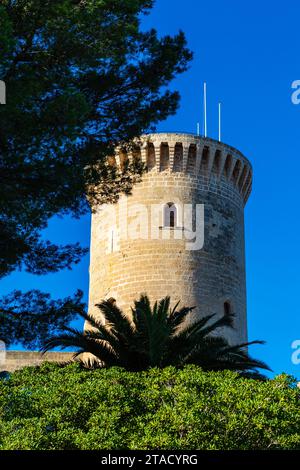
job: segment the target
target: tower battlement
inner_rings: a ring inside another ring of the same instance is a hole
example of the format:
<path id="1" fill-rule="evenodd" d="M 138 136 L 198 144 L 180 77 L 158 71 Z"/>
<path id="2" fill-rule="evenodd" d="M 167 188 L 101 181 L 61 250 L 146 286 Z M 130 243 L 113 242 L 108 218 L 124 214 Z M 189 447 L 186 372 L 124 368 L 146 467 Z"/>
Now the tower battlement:
<path id="1" fill-rule="evenodd" d="M 244 202 L 245 205 L 252 190 L 252 166 L 248 159 L 239 151 L 231 146 L 210 138 L 206 138 L 186 133 L 157 133 L 144 135 L 135 141 L 136 148 L 132 151 L 127 152 L 125 148 L 120 148 L 116 149 L 115 161 L 117 165 L 123 166 L 126 160 L 141 159 L 149 171 L 153 171 L 160 172 L 168 170 L 172 172 L 184 173 L 192 177 L 196 178 L 200 176 L 207 179 L 208 184 L 212 177 L 219 182 L 222 178 L 236 188 Z"/>

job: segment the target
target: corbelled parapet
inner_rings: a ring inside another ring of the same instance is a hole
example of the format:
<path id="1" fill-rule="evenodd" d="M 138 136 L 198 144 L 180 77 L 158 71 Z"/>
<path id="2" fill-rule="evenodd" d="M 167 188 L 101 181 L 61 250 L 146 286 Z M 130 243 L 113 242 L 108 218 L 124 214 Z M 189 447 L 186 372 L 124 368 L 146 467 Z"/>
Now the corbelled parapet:
<path id="1" fill-rule="evenodd" d="M 246 157 L 239 151 L 231 146 L 210 138 L 206 138 L 186 133 L 156 133 L 142 136 L 134 142 L 134 149 L 129 151 L 125 148 L 120 147 L 116 148 L 115 161 L 117 165 L 123 166 L 127 160 L 140 159 L 147 167 L 148 171 L 153 171 L 160 172 L 164 171 L 177 172 L 183 172 L 195 178 L 201 175 L 210 181 L 212 175 L 216 176 L 218 181 L 223 177 L 236 188 L 237 188 L 245 204 L 249 197 L 252 187 L 252 166 Z"/>

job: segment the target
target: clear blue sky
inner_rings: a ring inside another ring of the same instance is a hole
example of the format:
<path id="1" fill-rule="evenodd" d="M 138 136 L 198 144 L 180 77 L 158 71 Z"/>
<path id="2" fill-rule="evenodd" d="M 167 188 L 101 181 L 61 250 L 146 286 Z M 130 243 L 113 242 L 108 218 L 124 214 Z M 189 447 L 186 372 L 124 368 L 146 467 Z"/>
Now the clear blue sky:
<path id="1" fill-rule="evenodd" d="M 268 345 L 252 349 L 253 354 L 266 361 L 277 374 L 284 371 L 300 377 L 300 367 L 291 363 L 291 342 L 300 338 L 300 312 L 298 297 L 300 288 L 299 213 L 300 135 L 300 107 L 291 103 L 291 82 L 300 78 L 299 47 L 300 43 L 299 30 L 300 5 L 296 0 L 268 2 L 254 0 L 247 5 L 239 0 L 211 0 L 204 2 L 196 0 L 157 0 L 153 13 L 142 22 L 145 28 L 154 27 L 162 34 L 174 34 L 180 29 L 185 31 L 189 45 L 196 55 L 189 71 L 174 81 L 171 87 L 180 90 L 182 100 L 177 115 L 160 124 L 158 131 L 183 131 L 194 132 L 197 123 L 201 118 L 201 92 L 203 80 L 208 82 L 208 135 L 217 138 L 217 103 L 220 99 L 223 104 L 223 140 L 241 150 L 252 162 L 254 169 L 254 182 L 253 191 L 246 208 L 246 245 L 249 339 L 265 339 Z M 24 290 L 36 288 L 51 292 L 55 298 L 73 293 L 77 287 L 83 289 L 87 299 L 88 285 L 88 256 L 72 271 L 64 271 L 57 274 L 39 277 L 21 273 L 15 273 L 1 281 L 1 291 L 5 293 L 17 288 Z M 79 221 L 67 219 L 51 221 L 45 235 L 55 242 L 62 243 L 80 241 L 85 247 L 89 245 L 90 221 L 88 216 Z"/>

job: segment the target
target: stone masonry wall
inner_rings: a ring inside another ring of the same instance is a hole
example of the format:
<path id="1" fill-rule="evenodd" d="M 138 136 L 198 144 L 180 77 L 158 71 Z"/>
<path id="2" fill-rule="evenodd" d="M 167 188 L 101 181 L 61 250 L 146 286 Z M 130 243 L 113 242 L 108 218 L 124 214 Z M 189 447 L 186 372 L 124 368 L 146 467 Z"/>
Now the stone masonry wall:
<path id="1" fill-rule="evenodd" d="M 69 352 L 48 352 L 43 355 L 37 351 L 7 351 L 5 357 L 4 361 L 0 363 L 0 372 L 4 371 L 11 372 L 29 366 L 38 366 L 45 362 L 51 362 L 64 363 L 70 361 L 75 353 Z"/>

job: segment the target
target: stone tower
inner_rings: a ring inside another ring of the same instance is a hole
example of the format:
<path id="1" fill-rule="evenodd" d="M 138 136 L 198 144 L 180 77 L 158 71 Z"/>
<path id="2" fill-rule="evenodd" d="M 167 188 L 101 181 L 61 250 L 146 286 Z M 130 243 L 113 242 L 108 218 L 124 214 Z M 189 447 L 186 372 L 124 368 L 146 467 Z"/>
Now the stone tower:
<path id="1" fill-rule="evenodd" d="M 139 158 L 147 165 L 148 171 L 134 187 L 131 195 L 121 197 L 119 203 L 109 206 L 100 206 L 92 217 L 89 307 L 90 313 L 100 314 L 95 305 L 102 299 L 114 298 L 126 312 L 141 293 L 147 293 L 152 301 L 170 295 L 173 304 L 179 300 L 182 306 L 196 306 L 195 315 L 236 313 L 235 330 L 226 334 L 230 342 L 247 341 L 246 292 L 244 242 L 244 207 L 251 192 L 252 180 L 252 166 L 237 149 L 214 140 L 185 133 L 157 133 L 140 137 L 138 150 L 128 154 L 123 150 L 116 151 L 115 164 L 122 165 L 126 159 Z"/>

